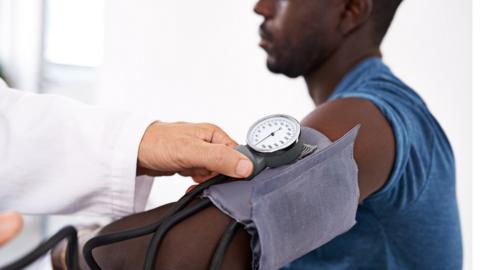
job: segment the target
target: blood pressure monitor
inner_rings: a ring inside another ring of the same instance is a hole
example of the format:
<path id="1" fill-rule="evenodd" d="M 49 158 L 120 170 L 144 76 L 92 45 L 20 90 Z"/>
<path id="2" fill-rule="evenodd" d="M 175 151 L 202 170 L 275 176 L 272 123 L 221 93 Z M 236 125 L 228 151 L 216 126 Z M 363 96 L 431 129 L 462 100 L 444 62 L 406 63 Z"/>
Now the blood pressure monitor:
<path id="1" fill-rule="evenodd" d="M 285 115 L 271 115 L 263 118 L 254 123 L 249 130 L 247 134 L 247 143 L 250 148 L 260 153 L 272 153 L 286 149 L 298 142 L 300 135 L 300 125 L 298 121 L 292 117 Z"/>
<path id="2" fill-rule="evenodd" d="M 306 145 L 300 140 L 301 130 L 300 123 L 294 118 L 290 116 L 281 114 L 275 114 L 263 118 L 254 123 L 247 132 L 247 145 L 241 145 L 235 149 L 247 156 L 254 164 L 254 172 L 250 178 L 255 176 L 267 167 L 273 168 L 289 164 L 312 152 L 317 148 L 314 146 Z"/>

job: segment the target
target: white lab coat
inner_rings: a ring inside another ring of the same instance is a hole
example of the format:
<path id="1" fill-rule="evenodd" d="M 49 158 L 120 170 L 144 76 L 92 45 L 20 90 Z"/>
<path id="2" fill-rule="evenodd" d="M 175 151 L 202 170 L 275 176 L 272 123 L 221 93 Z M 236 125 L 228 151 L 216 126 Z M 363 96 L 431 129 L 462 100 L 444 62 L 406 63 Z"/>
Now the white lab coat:
<path id="1" fill-rule="evenodd" d="M 93 107 L 60 96 L 32 94 L 10 89 L 0 79 L 0 211 L 14 210 L 27 214 L 75 214 L 119 216 L 143 210 L 152 185 L 152 177 L 136 177 L 137 154 L 140 141 L 146 129 L 153 119 L 135 116 L 127 113 Z"/>

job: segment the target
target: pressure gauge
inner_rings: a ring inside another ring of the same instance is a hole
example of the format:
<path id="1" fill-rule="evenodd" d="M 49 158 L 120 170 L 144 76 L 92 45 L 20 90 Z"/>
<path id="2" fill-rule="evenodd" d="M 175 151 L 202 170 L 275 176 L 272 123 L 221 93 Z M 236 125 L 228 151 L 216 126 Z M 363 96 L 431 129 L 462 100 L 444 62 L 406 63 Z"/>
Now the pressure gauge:
<path id="1" fill-rule="evenodd" d="M 278 114 L 265 117 L 254 123 L 247 133 L 247 145 L 259 153 L 272 153 L 286 149 L 298 142 L 301 128 L 299 122 L 292 116 Z"/>
<path id="2" fill-rule="evenodd" d="M 247 145 L 240 145 L 235 149 L 247 156 L 254 163 L 254 169 L 253 174 L 248 178 L 250 179 L 257 175 L 267 167 L 274 168 L 292 163 L 314 152 L 317 147 L 305 144 L 300 140 L 301 127 L 298 121 L 294 118 L 287 115 L 278 114 L 265 117 L 259 120 L 252 125 L 247 134 Z"/>

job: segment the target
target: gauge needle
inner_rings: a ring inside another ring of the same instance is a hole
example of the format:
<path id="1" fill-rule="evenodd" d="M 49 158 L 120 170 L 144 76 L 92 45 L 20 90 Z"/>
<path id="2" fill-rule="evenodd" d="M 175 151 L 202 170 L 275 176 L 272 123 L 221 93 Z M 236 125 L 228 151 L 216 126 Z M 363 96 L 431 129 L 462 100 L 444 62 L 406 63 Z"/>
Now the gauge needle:
<path id="1" fill-rule="evenodd" d="M 256 146 L 264 141 L 270 137 L 275 136 L 275 133 L 281 130 L 282 129 L 281 127 L 275 131 L 271 133 L 267 136 L 261 140 L 257 143 L 254 145 Z"/>

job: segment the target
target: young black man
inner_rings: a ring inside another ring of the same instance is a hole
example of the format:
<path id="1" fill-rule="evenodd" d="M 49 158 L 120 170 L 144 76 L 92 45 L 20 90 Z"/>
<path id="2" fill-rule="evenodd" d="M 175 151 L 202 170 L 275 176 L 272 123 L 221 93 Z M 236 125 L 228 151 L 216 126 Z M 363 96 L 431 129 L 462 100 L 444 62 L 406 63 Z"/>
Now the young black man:
<path id="1" fill-rule="evenodd" d="M 303 125 L 315 128 L 334 140 L 358 123 L 362 124 L 355 148 L 355 158 L 359 167 L 360 200 L 356 218 L 358 223 L 351 230 L 289 265 L 287 269 L 462 269 L 462 251 L 460 227 L 455 188 L 455 170 L 453 153 L 447 138 L 439 125 L 417 93 L 395 76 L 381 59 L 380 45 L 402 0 L 259 0 L 255 8 L 256 13 L 264 17 L 264 21 L 260 28 L 261 41 L 260 45 L 267 53 L 267 65 L 270 71 L 294 78 L 301 76 L 305 79 L 309 93 L 316 106 L 313 112 L 304 119 Z"/>

